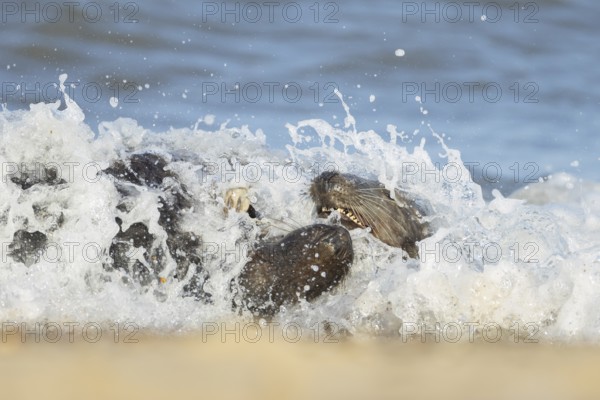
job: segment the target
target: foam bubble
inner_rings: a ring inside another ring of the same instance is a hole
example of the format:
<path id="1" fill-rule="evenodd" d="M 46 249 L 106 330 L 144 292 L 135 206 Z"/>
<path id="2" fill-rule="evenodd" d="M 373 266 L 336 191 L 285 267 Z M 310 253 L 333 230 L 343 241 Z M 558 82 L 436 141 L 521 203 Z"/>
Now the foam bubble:
<path id="1" fill-rule="evenodd" d="M 356 257 L 349 276 L 341 287 L 315 301 L 289 309 L 277 318 L 309 327 L 326 320 L 355 333 L 396 335 L 403 322 L 419 324 L 450 323 L 496 324 L 507 332 L 515 327 L 536 326 L 540 338 L 600 340 L 600 256 L 600 185 L 562 173 L 506 197 L 495 191 L 492 202 L 484 202 L 480 186 L 472 182 L 458 150 L 449 147 L 439 135 L 427 130 L 415 131 L 411 137 L 418 145 L 404 146 L 405 133 L 390 125 L 385 137 L 371 130 L 359 131 L 347 104 L 342 103 L 346 113 L 343 128 L 317 118 L 287 124 L 291 140 L 284 153 L 268 149 L 264 133 L 224 125 L 211 132 L 197 128 L 153 132 L 126 118 L 100 123 L 97 136 L 84 121 L 80 108 L 70 100 L 65 110 L 59 110 L 60 104 L 33 104 L 29 111 L 0 111 L 0 161 L 2 166 L 39 163 L 94 167 L 83 173 L 81 168 L 59 188 L 43 185 L 24 191 L 9 179 L 0 180 L 0 241 L 10 243 L 16 230 L 25 226 L 30 231 L 50 231 L 53 242 L 94 242 L 106 249 L 119 228 L 115 222 L 119 194 L 109 180 L 96 172 L 128 152 L 152 151 L 175 156 L 169 167 L 178 174 L 194 199 L 195 208 L 183 216 L 185 226 L 197 235 L 232 248 L 252 234 L 234 212 L 225 218 L 222 213 L 223 192 L 238 183 L 229 175 L 206 175 L 202 166 L 235 163 L 264 165 L 262 179 L 247 184 L 259 211 L 286 229 L 318 222 L 304 196 L 312 175 L 287 180 L 281 170 L 271 175 L 267 166 L 292 162 L 307 169 L 334 164 L 338 170 L 378 180 L 389 189 L 401 188 L 428 204 L 433 235 L 420 242 L 421 258 L 406 260 L 401 250 L 384 245 L 362 228 L 351 231 Z M 78 251 L 74 262 L 43 261 L 28 267 L 4 254 L 0 277 L 0 320 L 37 321 L 127 321 L 164 332 L 198 329 L 203 322 L 239 317 L 232 312 L 229 284 L 243 266 L 243 261 L 209 262 L 206 266 L 212 274 L 209 286 L 214 302 L 210 306 L 179 296 L 183 283 L 170 279 L 146 292 L 124 284 L 119 274 L 106 274 L 101 261 L 90 261 Z M 147 206 L 131 211 L 131 220 L 147 219 L 154 235 L 165 234 L 156 222 L 156 197 L 150 192 L 141 195 Z M 62 226 L 50 228 L 53 220 L 36 216 L 35 209 L 51 214 L 63 212 Z M 453 169 L 455 179 L 448 179 L 448 171 L 432 160 L 430 154 L 440 155 Z M 418 165 L 418 171 L 407 175 L 405 165 Z M 214 116 L 204 116 L 204 123 L 214 124 Z"/>

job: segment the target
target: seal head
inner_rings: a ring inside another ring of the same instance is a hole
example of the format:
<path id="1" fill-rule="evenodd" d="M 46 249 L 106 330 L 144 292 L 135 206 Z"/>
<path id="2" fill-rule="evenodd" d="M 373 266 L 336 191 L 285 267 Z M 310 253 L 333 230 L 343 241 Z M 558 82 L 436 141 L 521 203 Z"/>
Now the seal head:
<path id="1" fill-rule="evenodd" d="M 383 242 L 394 247 L 399 247 L 406 251 L 410 257 L 416 258 L 418 254 L 417 242 L 428 236 L 428 225 L 422 221 L 422 212 L 414 200 L 406 193 L 397 190 L 393 200 L 389 192 L 380 182 L 364 179 L 354 175 L 335 172 L 324 172 L 313 180 L 310 190 L 310 195 L 316 206 L 316 210 L 319 216 L 325 217 L 333 211 L 338 211 L 342 218 L 341 223 L 349 229 L 360 228 L 370 228 L 373 235 Z"/>
<path id="2" fill-rule="evenodd" d="M 281 306 L 297 303 L 300 298 L 310 301 L 337 286 L 348 273 L 354 257 L 352 242 L 348 231 L 342 227 L 317 224 L 296 230 L 288 234 L 279 241 L 261 246 L 254 251 L 238 278 L 243 305 L 256 315 L 271 316 L 277 313 Z"/>

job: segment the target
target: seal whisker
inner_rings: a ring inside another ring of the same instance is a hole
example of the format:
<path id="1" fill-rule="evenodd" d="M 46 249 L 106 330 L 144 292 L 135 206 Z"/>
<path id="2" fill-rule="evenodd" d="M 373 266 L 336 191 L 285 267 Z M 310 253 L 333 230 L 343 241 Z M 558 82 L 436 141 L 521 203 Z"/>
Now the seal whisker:
<path id="1" fill-rule="evenodd" d="M 286 223 L 283 221 L 284 220 L 265 217 L 262 220 L 266 228 L 267 227 L 272 227 L 287 233 L 291 232 L 294 228 L 290 226 L 291 225 Z M 283 226 L 279 225 L 281 224 L 285 226 Z"/>
<path id="2" fill-rule="evenodd" d="M 283 220 L 280 221 L 292 228 L 292 230 L 298 229 L 302 227 L 302 224 L 290 217 L 287 217 L 288 220 L 294 223 L 292 224 Z"/>
<path id="3" fill-rule="evenodd" d="M 367 199 L 360 199 L 361 204 L 364 201 L 363 205 L 365 212 L 370 220 L 368 224 L 374 232 L 380 233 L 385 233 L 388 237 L 393 238 L 393 234 L 391 230 L 387 224 L 379 218 L 379 214 L 372 211 L 368 206 L 370 202 L 373 207 L 377 207 L 377 205 L 372 203 L 372 201 Z"/>
<path id="4" fill-rule="evenodd" d="M 392 200 L 386 192 L 388 191 L 378 190 L 371 190 L 373 191 L 369 191 L 361 192 L 361 197 L 366 198 L 371 198 L 376 200 L 380 202 L 385 201 L 389 201 L 393 202 L 393 198 Z"/>

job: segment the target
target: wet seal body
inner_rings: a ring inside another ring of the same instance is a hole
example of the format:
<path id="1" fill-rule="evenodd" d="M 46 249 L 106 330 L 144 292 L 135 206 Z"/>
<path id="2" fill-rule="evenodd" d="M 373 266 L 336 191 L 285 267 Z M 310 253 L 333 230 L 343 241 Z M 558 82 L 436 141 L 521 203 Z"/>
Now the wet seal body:
<path id="1" fill-rule="evenodd" d="M 191 296 L 208 301 L 212 295 L 203 290 L 203 286 L 207 279 L 207 273 L 202 269 L 201 256 L 201 238 L 192 232 L 184 231 L 181 227 L 182 214 L 192 208 L 192 199 L 185 186 L 179 182 L 177 175 L 168 169 L 168 162 L 164 157 L 151 153 L 134 154 L 127 159 L 117 161 L 103 172 L 113 177 L 115 186 L 122 197 L 116 208 L 125 218 L 135 206 L 136 198 L 140 192 L 149 190 L 158 193 L 158 224 L 166 233 L 166 240 L 162 240 L 150 233 L 146 222 L 136 221 L 125 227 L 121 218 L 117 217 L 116 222 L 119 226 L 119 232 L 113 239 L 108 252 L 112 262 L 104 265 L 106 270 L 120 269 L 125 271 L 137 282 L 144 285 L 165 279 L 161 274 L 165 269 L 168 254 L 177 264 L 174 278 L 180 280 L 186 277 L 190 268 L 195 269 L 191 279 L 184 289 L 184 296 Z M 142 257 L 133 257 L 138 252 L 139 248 Z"/>
<path id="2" fill-rule="evenodd" d="M 429 229 L 426 223 L 422 221 L 423 212 L 414 200 L 404 193 L 397 191 L 393 200 L 389 191 L 379 182 L 365 179 L 349 174 L 343 174 L 336 172 L 324 172 L 314 180 L 310 188 L 310 195 L 315 204 L 317 213 L 323 217 L 334 211 L 340 212 L 342 224 L 349 229 L 360 228 L 370 228 L 373 235 L 383 242 L 394 247 L 399 247 L 406 251 L 411 258 L 418 258 L 418 248 L 416 243 L 429 235 Z"/>
<path id="3" fill-rule="evenodd" d="M 310 301 L 337 286 L 349 272 L 354 256 L 351 238 L 347 230 L 339 226 L 316 224 L 293 231 L 279 241 L 261 246 L 254 251 L 238 278 L 243 306 L 257 315 L 274 315 L 283 305 L 296 303 L 300 299 Z"/>

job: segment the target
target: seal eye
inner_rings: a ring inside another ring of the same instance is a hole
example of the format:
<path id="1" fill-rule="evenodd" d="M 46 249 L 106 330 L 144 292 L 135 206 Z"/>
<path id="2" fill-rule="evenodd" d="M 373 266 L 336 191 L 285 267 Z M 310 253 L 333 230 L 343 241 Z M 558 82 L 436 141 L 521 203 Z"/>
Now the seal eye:
<path id="1" fill-rule="evenodd" d="M 343 192 L 343 190 L 342 185 L 336 183 L 331 186 L 331 190 L 337 192 Z"/>

